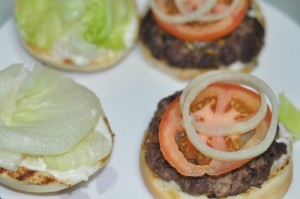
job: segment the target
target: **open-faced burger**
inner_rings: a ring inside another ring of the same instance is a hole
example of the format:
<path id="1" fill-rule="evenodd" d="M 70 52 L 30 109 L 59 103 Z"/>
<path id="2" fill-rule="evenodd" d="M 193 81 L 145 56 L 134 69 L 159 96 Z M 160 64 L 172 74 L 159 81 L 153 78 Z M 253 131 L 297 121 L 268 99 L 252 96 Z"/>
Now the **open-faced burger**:
<path id="1" fill-rule="evenodd" d="M 86 0 L 63 1 L 59 0 L 15 0 L 14 11 L 17 28 L 16 29 L 25 48 L 36 58 L 44 63 L 57 68 L 74 71 L 92 71 L 109 68 L 114 65 L 125 57 L 135 44 L 138 36 L 138 27 L 139 23 L 136 2 L 133 0 Z"/>
<path id="2" fill-rule="evenodd" d="M 255 0 L 150 0 L 150 8 L 141 21 L 140 31 L 141 45 L 146 58 L 150 60 L 155 66 L 176 77 L 182 79 L 189 79 L 199 74 L 210 70 L 223 68 L 246 72 L 250 72 L 257 63 L 257 58 L 261 51 L 264 45 L 265 29 L 265 22 L 261 11 Z"/>
<path id="3" fill-rule="evenodd" d="M 111 154 L 113 143 L 113 135 L 110 128 L 108 120 L 96 95 L 90 90 L 71 79 L 62 75 L 55 71 L 37 64 L 34 68 L 25 67 L 21 64 L 14 64 L 0 72 L 0 177 L 0 184 L 4 185 L 13 189 L 29 192 L 43 193 L 46 192 L 56 192 L 70 187 L 82 181 L 87 181 L 91 175 L 95 173 L 107 163 Z"/>
<path id="4" fill-rule="evenodd" d="M 268 198 L 272 199 L 283 197 L 290 185 L 292 177 L 292 136 L 278 120 L 278 110 L 276 97 L 268 85 L 259 79 L 246 73 L 219 70 L 201 75 L 192 80 L 183 91 L 178 92 L 161 100 L 158 105 L 156 112 L 147 129 L 141 149 L 141 169 L 145 183 L 155 198 L 169 199 L 194 198 Z"/>

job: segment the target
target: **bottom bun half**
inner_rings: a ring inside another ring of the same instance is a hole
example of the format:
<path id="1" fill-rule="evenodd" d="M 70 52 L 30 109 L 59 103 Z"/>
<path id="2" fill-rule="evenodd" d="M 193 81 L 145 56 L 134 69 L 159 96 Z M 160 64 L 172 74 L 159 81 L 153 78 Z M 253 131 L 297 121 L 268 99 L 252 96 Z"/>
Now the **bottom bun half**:
<path id="1" fill-rule="evenodd" d="M 270 199 L 279 199 L 283 197 L 288 190 L 292 180 L 293 167 L 292 166 L 291 146 L 287 146 L 291 148 L 288 150 L 288 154 L 283 156 L 280 160 L 279 164 L 273 164 L 273 168 L 266 181 L 259 187 L 251 187 L 243 193 L 233 196 L 229 196 L 225 198 L 230 199 L 255 199 L 259 198 Z M 141 149 L 140 163 L 140 167 L 142 175 L 144 181 L 146 186 L 155 199 L 205 199 L 209 198 L 205 195 L 201 195 L 195 196 L 189 194 L 182 191 L 177 183 L 173 181 L 168 182 L 163 180 L 150 169 L 145 160 L 145 148 L 143 145 Z"/>
<path id="2" fill-rule="evenodd" d="M 90 61 L 89 63 L 82 65 L 84 66 L 79 66 L 71 60 L 67 59 L 62 59 L 62 60 L 55 58 L 52 52 L 37 48 L 28 44 L 24 43 L 23 45 L 29 53 L 43 63 L 58 69 L 62 69 L 68 71 L 90 72 L 94 71 L 107 69 L 113 66 L 124 58 L 131 49 L 128 49 L 121 51 L 110 53 L 106 55 Z"/>
<path id="3" fill-rule="evenodd" d="M 74 55 L 70 55 L 69 48 L 71 48 L 69 42 L 66 42 L 66 46 L 61 49 L 61 47 L 55 48 L 53 45 L 50 49 L 40 48 L 27 42 L 23 36 L 22 29 L 18 28 L 20 33 L 20 41 L 26 50 L 35 58 L 43 63 L 55 68 L 64 70 L 68 71 L 83 72 L 89 72 L 98 71 L 111 68 L 123 60 L 134 47 L 137 42 L 138 38 L 138 32 L 139 18 L 137 9 L 138 9 L 136 2 L 133 0 L 131 2 L 134 6 L 134 17 L 132 20 L 132 24 L 129 25 L 124 37 L 124 41 L 127 46 L 123 49 L 118 50 L 114 50 L 107 48 L 92 50 L 91 51 L 101 50 L 98 54 L 93 56 L 93 58 L 90 58 L 91 54 L 96 52 L 85 52 L 85 54 L 77 56 L 78 51 L 77 47 L 72 50 L 76 53 Z M 16 12 L 22 8 L 18 0 L 15 2 L 14 11 Z M 75 46 L 80 45 L 80 40 L 79 38 Z M 38 31 L 33 27 L 32 27 L 33 31 Z M 86 47 L 83 46 L 82 48 L 84 51 Z M 63 39 L 63 35 L 62 37 L 59 39 Z"/>
<path id="4" fill-rule="evenodd" d="M 15 171 L 11 171 L 0 167 L 0 184 L 7 186 L 9 188 L 20 191 L 34 193 L 44 193 L 57 192 L 71 187 L 83 181 L 87 181 L 90 177 L 98 172 L 102 167 L 106 165 L 110 157 L 112 152 L 113 142 L 113 134 L 110 127 L 109 123 L 106 117 L 103 117 L 99 122 L 102 126 L 102 130 L 111 143 L 111 147 L 108 154 L 93 165 L 85 165 L 78 168 L 65 171 L 49 170 L 50 171 L 37 170 L 28 168 L 22 165 Z"/>
<path id="5" fill-rule="evenodd" d="M 24 167 L 19 167 L 18 171 L 11 171 L 1 168 L 0 171 L 0 183 L 10 188 L 17 190 L 26 192 L 39 193 L 47 193 L 60 191 L 73 186 L 81 182 L 81 180 L 59 179 L 52 175 L 48 173 L 40 171 L 36 171 L 28 169 Z M 100 161 L 92 167 L 92 169 L 89 174 L 90 176 L 97 172 L 104 164 L 106 160 L 104 161 Z"/>

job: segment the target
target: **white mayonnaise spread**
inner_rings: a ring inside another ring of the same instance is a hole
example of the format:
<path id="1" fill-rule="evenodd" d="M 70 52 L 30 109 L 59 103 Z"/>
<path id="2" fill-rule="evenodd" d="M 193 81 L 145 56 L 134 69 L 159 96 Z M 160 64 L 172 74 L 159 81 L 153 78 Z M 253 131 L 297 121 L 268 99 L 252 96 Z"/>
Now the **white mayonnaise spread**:
<path id="1" fill-rule="evenodd" d="M 252 18 L 257 18 L 257 15 L 254 9 L 252 9 L 247 12 L 247 16 L 251 17 Z"/>
<path id="2" fill-rule="evenodd" d="M 248 64 L 242 63 L 241 61 L 237 61 L 235 62 L 229 66 L 230 69 L 236 71 L 241 71 L 245 66 L 246 65 Z"/>

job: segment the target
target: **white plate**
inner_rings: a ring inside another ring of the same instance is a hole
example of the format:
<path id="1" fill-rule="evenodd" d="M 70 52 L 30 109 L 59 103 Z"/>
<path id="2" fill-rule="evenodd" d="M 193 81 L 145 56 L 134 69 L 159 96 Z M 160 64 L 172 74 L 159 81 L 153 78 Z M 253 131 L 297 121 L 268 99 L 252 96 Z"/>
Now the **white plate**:
<path id="1" fill-rule="evenodd" d="M 94 91 L 101 100 L 106 113 L 110 121 L 112 128 L 116 135 L 112 158 L 103 170 L 86 183 L 82 183 L 73 189 L 60 193 L 47 195 L 43 198 L 67 199 L 104 198 L 117 199 L 127 197 L 148 199 L 152 198 L 145 187 L 140 175 L 139 166 L 139 151 L 144 131 L 148 124 L 160 99 L 174 92 L 183 88 L 186 82 L 179 81 L 155 69 L 145 61 L 137 46 L 125 60 L 111 69 L 91 74 L 85 74 L 62 72 Z M 300 108 L 300 57 L 300 42 L 299 38 L 300 28 L 291 20 L 268 4 L 260 2 L 267 21 L 267 35 L 266 44 L 260 56 L 259 65 L 254 74 L 263 79 L 272 87 L 277 94 L 284 91 L 288 97 Z M 0 30 L 0 70 L 14 63 L 26 63 L 26 65 L 33 65 L 37 62 L 23 50 L 19 42 L 16 33 L 13 19 L 10 19 Z M 40 198 L 40 196 L 16 192 L 0 186 L 0 199 L 31 198 Z M 294 178 L 286 198 L 298 198 L 300 192 L 298 187 L 300 183 L 300 173 L 298 169 L 294 169 Z M 300 168 L 300 142 L 294 144 L 294 168 Z M 142 13 L 145 9 L 146 1 L 139 1 L 139 9 Z"/>

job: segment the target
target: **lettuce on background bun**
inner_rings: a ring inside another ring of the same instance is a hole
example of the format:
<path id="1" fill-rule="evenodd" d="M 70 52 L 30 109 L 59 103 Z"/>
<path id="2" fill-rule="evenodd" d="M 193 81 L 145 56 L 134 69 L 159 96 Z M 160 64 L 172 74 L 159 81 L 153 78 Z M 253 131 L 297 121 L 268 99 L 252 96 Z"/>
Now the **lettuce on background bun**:
<path id="1" fill-rule="evenodd" d="M 135 1 L 131 0 L 69 0 L 64 1 L 58 0 L 15 0 L 14 10 L 17 27 L 21 40 L 25 47 L 34 57 L 47 64 L 62 69 L 76 71 L 92 71 L 107 68 L 113 65 L 124 57 L 136 42 L 138 27 L 137 7 Z"/>

